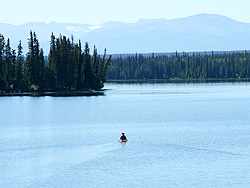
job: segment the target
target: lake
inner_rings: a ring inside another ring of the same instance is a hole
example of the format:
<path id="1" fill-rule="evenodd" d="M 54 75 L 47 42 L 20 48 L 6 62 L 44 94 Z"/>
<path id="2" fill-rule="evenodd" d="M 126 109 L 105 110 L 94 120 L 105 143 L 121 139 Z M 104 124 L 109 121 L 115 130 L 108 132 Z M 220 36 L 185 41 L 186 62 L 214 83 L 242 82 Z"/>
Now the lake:
<path id="1" fill-rule="evenodd" d="M 106 90 L 103 96 L 81 97 L 0 97 L 0 187 L 99 187 L 115 188 L 120 187 L 218 187 L 250 187 L 250 83 L 228 83 L 184 84 L 163 83 L 123 84 L 108 83 L 104 86 Z M 123 131 L 129 140 L 127 143 L 119 143 L 119 137 Z"/>

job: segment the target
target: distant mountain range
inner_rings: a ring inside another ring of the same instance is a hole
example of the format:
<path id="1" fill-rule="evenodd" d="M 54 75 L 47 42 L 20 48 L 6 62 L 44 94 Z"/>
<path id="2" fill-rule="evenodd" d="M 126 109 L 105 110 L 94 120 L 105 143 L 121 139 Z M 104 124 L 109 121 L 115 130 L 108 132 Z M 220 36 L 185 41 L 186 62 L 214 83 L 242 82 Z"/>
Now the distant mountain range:
<path id="1" fill-rule="evenodd" d="M 4 35 L 5 38 L 10 38 L 13 49 L 16 48 L 19 40 L 22 40 L 25 52 L 27 52 L 27 39 L 29 36 L 29 31 L 32 30 L 36 32 L 41 45 L 44 49 L 46 55 L 49 51 L 49 44 L 51 32 L 53 32 L 58 37 L 60 33 L 69 37 L 72 35 L 75 37 L 75 41 L 89 42 L 91 48 L 95 44 L 101 54 L 106 47 L 108 54 L 135 53 L 149 53 L 153 52 L 158 53 L 163 52 L 186 51 L 184 52 L 197 51 L 229 51 L 250 49 L 250 23 L 243 23 L 224 16 L 211 14 L 200 14 L 188 17 L 168 20 L 163 18 L 159 19 L 141 19 L 135 23 L 113 22 L 115 21 L 108 22 L 98 25 L 79 24 L 67 23 L 60 23 L 52 22 L 48 24 L 41 22 L 33 22 L 20 25 L 13 25 L 0 23 L 0 33 Z"/>

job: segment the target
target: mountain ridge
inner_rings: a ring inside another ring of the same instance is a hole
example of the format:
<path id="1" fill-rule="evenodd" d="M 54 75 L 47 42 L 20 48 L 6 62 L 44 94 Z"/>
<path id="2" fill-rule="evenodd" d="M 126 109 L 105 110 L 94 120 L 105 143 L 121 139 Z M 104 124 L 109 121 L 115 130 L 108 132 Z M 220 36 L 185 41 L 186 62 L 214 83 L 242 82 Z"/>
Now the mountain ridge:
<path id="1" fill-rule="evenodd" d="M 0 23 L 0 33 L 4 35 L 5 38 L 10 38 L 11 43 L 13 48 L 16 48 L 19 40 L 22 40 L 24 52 L 27 52 L 27 39 L 29 36 L 29 31 L 32 30 L 36 32 L 40 43 L 47 55 L 49 51 L 49 46 L 50 36 L 52 32 L 58 37 L 60 33 L 69 37 L 74 36 L 76 41 L 89 42 L 90 46 L 96 45 L 100 52 L 106 48 L 110 54 L 133 53 L 149 53 L 156 52 L 154 53 L 181 51 L 229 51 L 250 49 L 250 23 L 240 22 L 222 15 L 214 14 L 208 14 L 204 13 L 186 17 L 184 18 L 167 19 L 163 18 L 155 19 L 147 19 L 143 18 L 134 23 L 129 23 L 117 21 L 111 21 L 96 25 L 86 24 L 62 23 L 52 22 L 48 23 L 40 22 L 32 22 L 16 25 Z"/>

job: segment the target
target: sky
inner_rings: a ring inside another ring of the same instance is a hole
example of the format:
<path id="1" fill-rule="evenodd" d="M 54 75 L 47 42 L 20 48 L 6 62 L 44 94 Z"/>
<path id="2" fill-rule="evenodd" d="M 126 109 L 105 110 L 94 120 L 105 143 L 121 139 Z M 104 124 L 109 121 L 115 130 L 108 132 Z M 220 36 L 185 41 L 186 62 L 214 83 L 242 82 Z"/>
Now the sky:
<path id="1" fill-rule="evenodd" d="M 121 21 L 131 23 L 138 21 L 141 18 L 153 19 L 158 18 L 165 18 L 167 19 L 180 18 L 203 13 L 220 14 L 242 22 L 250 22 L 250 0 L 173 0 L 10 0 L 0 0 L 0 23 L 5 23 L 17 25 L 29 22 L 43 22 L 48 23 L 53 21 L 61 23 L 82 23 L 96 25 L 109 21 Z"/>

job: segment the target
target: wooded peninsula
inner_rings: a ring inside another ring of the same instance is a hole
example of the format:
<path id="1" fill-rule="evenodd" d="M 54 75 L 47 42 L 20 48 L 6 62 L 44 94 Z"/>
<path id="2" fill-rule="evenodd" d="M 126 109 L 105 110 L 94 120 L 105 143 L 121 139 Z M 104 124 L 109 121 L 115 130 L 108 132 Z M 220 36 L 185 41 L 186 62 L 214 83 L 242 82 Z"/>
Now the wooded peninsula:
<path id="1" fill-rule="evenodd" d="M 17 50 L 11 48 L 10 43 L 10 39 L 5 40 L 3 35 L 0 35 L 0 91 L 5 92 L 16 92 L 31 91 L 44 92 L 51 91 L 55 92 L 70 91 L 97 90 L 103 88 L 107 70 L 111 61 L 111 56 L 106 57 L 106 49 L 103 56 L 97 55 L 97 49 L 94 47 L 93 55 L 90 55 L 90 51 L 88 43 L 85 43 L 84 49 L 82 52 L 81 41 L 75 44 L 73 36 L 69 39 L 61 35 L 57 39 L 52 32 L 51 38 L 49 55 L 47 63 L 46 61 L 43 50 L 40 46 L 35 32 L 30 31 L 30 37 L 28 40 L 28 44 L 29 50 L 25 57 L 23 54 L 23 48 L 20 40 Z"/>

